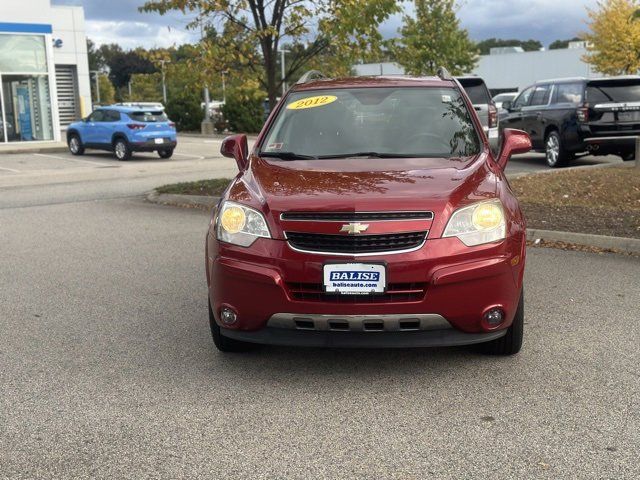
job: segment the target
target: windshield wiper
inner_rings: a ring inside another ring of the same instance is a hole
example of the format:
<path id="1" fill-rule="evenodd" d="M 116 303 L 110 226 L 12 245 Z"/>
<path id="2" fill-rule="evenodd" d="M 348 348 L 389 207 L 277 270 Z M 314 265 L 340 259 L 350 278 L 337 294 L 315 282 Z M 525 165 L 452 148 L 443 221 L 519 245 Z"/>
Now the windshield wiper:
<path id="1" fill-rule="evenodd" d="M 299 154 L 292 152 L 260 152 L 258 155 L 262 157 L 271 158 L 278 158 L 284 160 L 297 160 L 312 159 L 316 159 L 319 157 L 309 155 Z"/>
<path id="2" fill-rule="evenodd" d="M 389 158 L 414 158 L 417 156 L 410 154 L 388 153 L 375 152 L 357 152 L 341 154 L 328 155 L 318 156 L 317 159 L 331 159 L 357 157 Z"/>

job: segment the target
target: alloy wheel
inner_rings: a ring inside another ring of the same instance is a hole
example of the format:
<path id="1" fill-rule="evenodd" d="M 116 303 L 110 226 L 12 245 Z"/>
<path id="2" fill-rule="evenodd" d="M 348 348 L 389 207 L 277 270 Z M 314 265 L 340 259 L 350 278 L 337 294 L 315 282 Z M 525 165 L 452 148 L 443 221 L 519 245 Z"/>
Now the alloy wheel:
<path id="1" fill-rule="evenodd" d="M 125 144 L 121 141 L 117 141 L 115 148 L 115 153 L 118 159 L 121 159 L 125 157 L 126 153 L 126 148 Z"/>
<path id="2" fill-rule="evenodd" d="M 547 140 L 546 145 L 546 155 L 549 165 L 555 165 L 559 159 L 560 151 L 560 145 L 558 139 L 556 135 L 550 135 Z"/>
<path id="3" fill-rule="evenodd" d="M 79 142 L 77 138 L 78 137 L 73 137 L 70 139 L 69 146 L 71 152 L 75 154 L 78 153 L 79 147 Z"/>

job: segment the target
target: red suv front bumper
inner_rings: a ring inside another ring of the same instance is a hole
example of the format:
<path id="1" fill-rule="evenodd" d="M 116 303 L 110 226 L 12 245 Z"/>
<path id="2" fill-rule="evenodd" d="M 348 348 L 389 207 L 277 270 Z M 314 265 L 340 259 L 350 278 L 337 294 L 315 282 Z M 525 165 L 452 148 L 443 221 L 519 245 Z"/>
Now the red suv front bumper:
<path id="1" fill-rule="evenodd" d="M 249 342 L 280 344 L 361 346 L 387 346 L 450 345 L 476 343 L 499 338 L 511 324 L 519 302 L 524 268 L 525 244 L 523 235 L 508 237 L 505 241 L 469 248 L 456 238 L 430 239 L 417 251 L 379 256 L 334 256 L 294 251 L 282 240 L 260 238 L 248 249 L 219 242 L 209 234 L 207 238 L 207 278 L 212 311 L 225 336 Z M 428 314 L 442 317 L 448 324 L 448 328 L 416 331 L 333 331 L 322 325 L 315 330 L 275 328 L 273 323 L 278 314 L 299 314 L 301 319 L 313 320 L 321 316 L 341 318 L 421 315 Z M 387 292 L 381 295 L 356 297 L 325 294 L 322 290 L 322 268 L 327 261 L 386 263 L 387 269 Z M 487 309 L 500 307 L 505 313 L 503 323 L 490 327 L 482 318 Z M 237 320 L 231 325 L 224 325 L 220 319 L 221 308 L 228 308 L 236 312 Z"/>

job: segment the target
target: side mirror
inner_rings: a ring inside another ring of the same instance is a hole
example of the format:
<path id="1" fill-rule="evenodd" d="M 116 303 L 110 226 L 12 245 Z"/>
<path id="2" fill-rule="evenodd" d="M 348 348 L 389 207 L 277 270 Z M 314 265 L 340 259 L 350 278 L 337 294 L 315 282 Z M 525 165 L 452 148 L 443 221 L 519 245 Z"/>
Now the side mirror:
<path id="1" fill-rule="evenodd" d="M 242 134 L 237 134 L 225 138 L 222 143 L 220 151 L 223 156 L 236 159 L 239 170 L 242 171 L 246 170 L 248 166 L 248 144 L 246 135 Z"/>
<path id="2" fill-rule="evenodd" d="M 502 104 L 501 108 L 508 111 L 511 111 L 512 105 L 512 101 L 510 100 L 505 100 Z"/>
<path id="3" fill-rule="evenodd" d="M 531 150 L 532 145 L 530 137 L 526 132 L 514 129 L 505 129 L 502 133 L 502 144 L 500 152 L 499 151 L 497 162 L 501 169 L 505 169 L 508 162 L 512 155 L 525 153 Z"/>

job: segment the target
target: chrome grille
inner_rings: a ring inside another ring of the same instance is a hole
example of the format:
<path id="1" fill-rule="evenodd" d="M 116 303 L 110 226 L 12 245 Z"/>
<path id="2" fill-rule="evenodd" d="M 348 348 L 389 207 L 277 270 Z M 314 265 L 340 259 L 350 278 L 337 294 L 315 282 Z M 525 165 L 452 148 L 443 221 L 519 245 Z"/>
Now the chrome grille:
<path id="1" fill-rule="evenodd" d="M 386 234 L 362 235 L 322 234 L 316 233 L 286 232 L 286 236 L 291 246 L 295 249 L 312 252 L 355 254 L 399 251 L 417 248 L 422 245 L 425 240 L 428 231 Z"/>
<path id="2" fill-rule="evenodd" d="M 286 212 L 281 214 L 280 219 L 290 221 L 335 221 L 340 222 L 363 221 L 422 220 L 433 220 L 433 212 L 427 211 L 386 211 L 384 212 Z"/>

